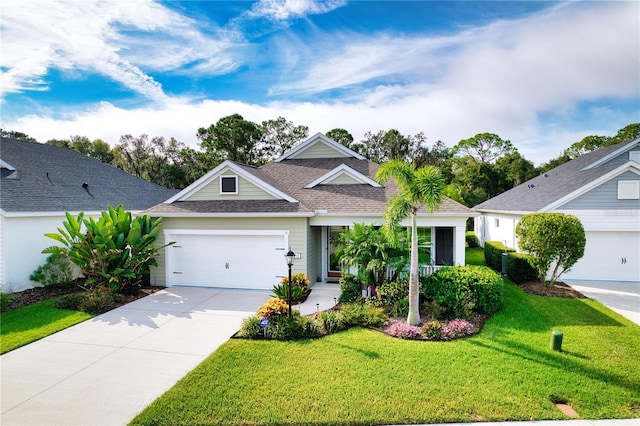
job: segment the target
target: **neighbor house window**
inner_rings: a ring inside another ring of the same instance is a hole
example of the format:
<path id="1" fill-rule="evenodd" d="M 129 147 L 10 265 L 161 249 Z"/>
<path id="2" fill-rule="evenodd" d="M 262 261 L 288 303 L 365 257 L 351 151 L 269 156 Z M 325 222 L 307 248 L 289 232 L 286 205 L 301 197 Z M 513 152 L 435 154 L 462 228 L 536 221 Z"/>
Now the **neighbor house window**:
<path id="1" fill-rule="evenodd" d="M 635 200 L 640 199 L 640 180 L 619 180 L 618 183 L 618 197 L 616 198 L 623 200 L 627 199 L 631 199 Z"/>
<path id="2" fill-rule="evenodd" d="M 500 222 L 499 224 L 499 220 L 497 217 L 495 220 L 495 227 L 498 228 L 499 228 Z"/>
<path id="3" fill-rule="evenodd" d="M 238 194 L 238 182 L 237 176 L 220 176 L 220 194 Z"/>

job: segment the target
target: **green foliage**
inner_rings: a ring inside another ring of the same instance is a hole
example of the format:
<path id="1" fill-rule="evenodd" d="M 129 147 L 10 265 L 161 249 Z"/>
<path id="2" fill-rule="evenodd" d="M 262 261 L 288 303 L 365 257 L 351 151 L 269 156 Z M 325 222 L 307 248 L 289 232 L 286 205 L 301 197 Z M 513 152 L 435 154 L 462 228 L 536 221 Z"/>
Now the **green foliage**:
<path id="1" fill-rule="evenodd" d="M 264 337 L 264 332 L 260 324 L 260 317 L 257 315 L 253 315 L 244 319 L 242 323 L 240 332 L 240 336 L 244 338 L 255 339 Z"/>
<path id="2" fill-rule="evenodd" d="M 400 270 L 407 264 L 402 250 L 397 248 L 395 241 L 399 240 L 399 236 L 390 241 L 380 229 L 376 229 L 373 225 L 367 225 L 363 223 L 355 223 L 352 229 L 346 230 L 340 234 L 337 240 L 337 249 L 335 253 L 338 258 L 339 263 L 343 265 L 343 275 L 351 267 L 357 267 L 359 279 L 367 285 L 372 285 L 376 286 L 382 283 L 390 267 L 396 270 Z M 394 232 L 401 232 L 398 228 Z"/>
<path id="3" fill-rule="evenodd" d="M 293 340 L 318 337 L 320 334 L 320 329 L 312 317 L 301 316 L 297 310 L 291 317 L 287 316 L 278 316 L 272 319 L 268 327 L 265 329 L 266 337 L 271 339 L 280 340 Z"/>
<path id="4" fill-rule="evenodd" d="M 475 248 L 479 247 L 479 243 L 478 238 L 473 231 L 467 231 L 465 234 L 465 240 L 467 244 L 467 247 L 471 248 Z"/>
<path id="5" fill-rule="evenodd" d="M 93 315 L 98 315 L 114 308 L 116 301 L 116 297 L 113 291 L 107 287 L 103 286 L 95 288 L 91 291 L 86 293 L 83 298 L 80 305 L 80 310 Z"/>
<path id="6" fill-rule="evenodd" d="M 538 276 L 536 269 L 532 267 L 529 259 L 530 255 L 522 253 L 509 252 L 507 258 L 507 276 L 516 283 L 520 284 L 525 282 L 537 280 Z"/>
<path id="7" fill-rule="evenodd" d="M 473 312 L 484 314 L 493 314 L 501 309 L 503 301 L 503 281 L 499 274 L 484 266 L 456 266 L 443 268 L 423 280 L 422 290 L 425 297 L 434 300 L 440 307 L 441 311 L 438 319 L 469 318 Z"/>
<path id="8" fill-rule="evenodd" d="M 332 334 L 345 329 L 346 325 L 344 320 L 344 316 L 341 312 L 337 311 L 325 311 L 320 314 L 320 322 L 323 328 L 327 334 Z"/>
<path id="9" fill-rule="evenodd" d="M 348 303 L 356 301 L 362 299 L 362 294 L 363 282 L 356 276 L 351 274 L 347 274 L 343 273 L 341 278 L 339 282 L 341 293 L 338 299 L 338 302 L 343 303 Z"/>
<path id="10" fill-rule="evenodd" d="M 455 156 L 470 157 L 477 163 L 492 163 L 500 157 L 506 154 L 516 151 L 516 149 L 509 140 L 503 140 L 496 134 L 486 132 L 477 134 L 472 138 L 461 140 L 454 146 L 452 151 Z"/>
<path id="11" fill-rule="evenodd" d="M 441 340 L 441 328 L 442 324 L 438 320 L 434 320 L 426 323 L 422 326 L 421 331 L 424 337 L 430 340 Z"/>
<path id="12" fill-rule="evenodd" d="M 68 257 L 72 263 L 79 267 L 82 273 L 87 279 L 87 285 L 108 285 L 116 291 L 141 279 L 150 266 L 158 266 L 155 258 L 160 248 L 154 246 L 160 232 L 162 223 L 161 219 L 153 220 L 147 215 L 133 218 L 130 212 L 124 210 L 123 205 L 115 207 L 109 206 L 107 211 L 103 211 L 97 222 L 92 218 L 86 219 L 83 212 L 76 217 L 66 212 L 67 220 L 63 222 L 64 229 L 58 227 L 58 233 L 49 233 L 44 235 L 59 242 L 62 246 L 53 246 L 43 250 L 43 253 Z"/>
<path id="13" fill-rule="evenodd" d="M 365 300 L 365 303 L 375 306 L 394 306 L 399 300 L 408 299 L 409 291 L 409 281 L 406 279 L 399 279 L 394 281 L 387 281 L 377 287 L 376 288 L 376 296 L 370 297 Z"/>
<path id="14" fill-rule="evenodd" d="M 78 311 L 82 311 L 81 307 L 84 300 L 87 294 L 86 292 L 77 292 L 61 296 L 55 302 L 55 307 L 61 309 L 74 310 Z"/>
<path id="15" fill-rule="evenodd" d="M 561 275 L 575 264 L 584 254 L 586 239 L 584 229 L 578 218 L 574 216 L 561 213 L 532 213 L 522 217 L 516 227 L 516 233 L 519 238 L 519 245 L 522 250 L 530 254 L 529 261 L 537 271 L 540 280 L 546 282 L 546 276 L 550 276 L 548 285 L 552 285 Z"/>
<path id="16" fill-rule="evenodd" d="M 404 298 L 399 300 L 398 300 L 393 303 L 391 311 L 391 315 L 395 317 L 404 317 L 408 315 L 409 309 L 409 303 L 408 298 Z"/>
<path id="17" fill-rule="evenodd" d="M 0 291 L 0 312 L 4 312 L 8 310 L 10 304 L 14 297 L 14 296 L 11 295 Z"/>
<path id="18" fill-rule="evenodd" d="M 272 294 L 277 298 L 284 300 L 288 300 L 288 296 L 289 286 L 288 284 L 276 284 L 272 290 Z M 291 296 L 292 304 L 302 299 L 304 296 L 303 290 L 299 287 L 292 284 L 291 289 Z"/>
<path id="19" fill-rule="evenodd" d="M 508 253 L 515 252 L 515 249 L 510 248 L 506 248 L 501 241 L 485 241 L 484 250 L 484 255 L 486 264 L 493 269 L 497 271 L 502 271 L 502 255 L 505 251 Z"/>
<path id="20" fill-rule="evenodd" d="M 48 256 L 44 265 L 40 265 L 30 276 L 30 280 L 39 282 L 45 286 L 56 284 L 62 284 L 71 282 L 73 278 L 72 266 L 68 257 L 62 254 L 52 254 Z"/>
<path id="21" fill-rule="evenodd" d="M 389 319 L 382 308 L 381 308 L 359 303 L 351 303 L 343 305 L 340 311 L 343 316 L 345 326 L 363 326 L 380 327 Z"/>

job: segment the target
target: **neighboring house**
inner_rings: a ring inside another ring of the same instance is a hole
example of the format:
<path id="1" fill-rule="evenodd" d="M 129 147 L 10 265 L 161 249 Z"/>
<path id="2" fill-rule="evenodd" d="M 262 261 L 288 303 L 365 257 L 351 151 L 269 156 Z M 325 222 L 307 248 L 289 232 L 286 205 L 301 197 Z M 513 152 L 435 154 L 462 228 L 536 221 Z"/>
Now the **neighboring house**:
<path id="1" fill-rule="evenodd" d="M 475 218 L 475 231 L 482 245 L 487 241 L 495 240 L 506 242 L 507 247 L 518 248 L 518 242 L 515 233 L 516 224 L 523 215 L 534 212 L 560 212 L 577 216 L 584 227 L 586 235 L 586 244 L 584 256 L 563 278 L 577 280 L 595 280 L 640 282 L 640 138 L 630 142 L 622 143 L 585 154 L 524 183 L 473 208 L 482 215 Z"/>
<path id="2" fill-rule="evenodd" d="M 32 287 L 35 283 L 29 280 L 31 273 L 46 261 L 46 255 L 40 254 L 43 249 L 57 243 L 53 240 L 45 237 L 44 233 L 55 233 L 65 219 L 65 211 L 76 215 L 82 211 L 88 216 L 97 216 L 110 205 L 122 204 L 127 210 L 136 213 L 165 200 L 178 191 L 163 188 L 72 150 L 39 143 L 2 138 L 0 142 L 0 163 L 1 169 L 0 192 L 0 285 L 4 292 L 18 291 Z"/>
<path id="3" fill-rule="evenodd" d="M 173 197 L 145 212 L 153 217 L 163 217 L 164 242 L 177 242 L 164 250 L 159 260 L 160 267 L 152 270 L 151 282 L 156 284 L 236 288 L 271 289 L 288 271 L 284 256 L 290 247 L 300 257 L 294 262 L 293 273 L 305 273 L 312 281 L 336 279 L 340 276 L 340 266 L 333 257 L 335 236 L 355 223 L 381 224 L 387 201 L 397 190 L 394 183 L 382 187 L 374 181 L 378 165 L 338 143 L 319 133 L 297 145 L 273 162 L 257 168 L 226 161 Z M 459 265 L 465 262 L 465 220 L 475 214 L 470 209 L 445 197 L 442 207 L 432 215 L 423 210 L 418 217 L 418 226 L 431 229 L 432 257 L 436 264 Z"/>

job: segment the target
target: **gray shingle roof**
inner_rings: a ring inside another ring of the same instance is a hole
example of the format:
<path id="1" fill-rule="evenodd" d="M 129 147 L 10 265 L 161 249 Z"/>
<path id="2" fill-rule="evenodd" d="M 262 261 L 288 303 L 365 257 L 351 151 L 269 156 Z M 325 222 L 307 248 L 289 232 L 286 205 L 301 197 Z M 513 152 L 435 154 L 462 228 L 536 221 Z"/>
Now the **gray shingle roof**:
<path id="1" fill-rule="evenodd" d="M 489 211 L 536 212 L 570 194 L 621 165 L 621 162 L 607 164 L 589 169 L 585 168 L 611 154 L 625 146 L 631 147 L 637 144 L 639 140 L 631 142 L 625 142 L 607 147 L 588 153 L 561 165 L 514 188 L 488 200 L 474 207 L 473 210 Z"/>
<path id="2" fill-rule="evenodd" d="M 2 138 L 0 142 L 0 159 L 14 167 L 15 171 L 3 170 L 0 186 L 0 208 L 7 212 L 100 211 L 111 205 L 122 204 L 127 210 L 143 210 L 164 201 L 174 195 L 176 191 L 163 188 L 69 149 L 38 143 Z M 85 189 L 82 184 L 88 185 Z"/>

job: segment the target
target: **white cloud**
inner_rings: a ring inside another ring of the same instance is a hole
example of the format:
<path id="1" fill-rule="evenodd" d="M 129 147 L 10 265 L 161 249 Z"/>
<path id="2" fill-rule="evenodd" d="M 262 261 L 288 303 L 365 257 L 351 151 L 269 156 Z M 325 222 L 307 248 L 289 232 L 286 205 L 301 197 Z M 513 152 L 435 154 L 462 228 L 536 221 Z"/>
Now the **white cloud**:
<path id="1" fill-rule="evenodd" d="M 266 18 L 273 21 L 286 21 L 303 18 L 309 15 L 326 13 L 331 11 L 346 4 L 345 0 L 324 0 L 320 1 L 310 0 L 261 0 L 253 4 L 251 10 L 246 13 L 246 17 L 251 18 Z"/>

